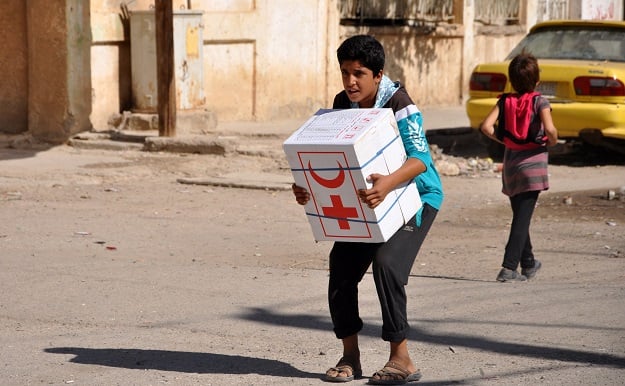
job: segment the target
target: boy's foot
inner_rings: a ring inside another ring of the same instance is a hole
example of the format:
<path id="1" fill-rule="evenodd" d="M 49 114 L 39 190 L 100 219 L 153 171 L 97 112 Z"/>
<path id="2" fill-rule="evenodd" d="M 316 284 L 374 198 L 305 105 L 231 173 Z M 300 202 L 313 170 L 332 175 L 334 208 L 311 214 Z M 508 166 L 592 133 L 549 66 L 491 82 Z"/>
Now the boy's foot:
<path id="1" fill-rule="evenodd" d="M 536 260 L 534 260 L 534 267 L 530 268 L 522 268 L 521 273 L 523 275 L 529 280 L 535 277 L 537 273 L 541 268 L 542 265 L 540 261 Z"/>
<path id="2" fill-rule="evenodd" d="M 496 280 L 500 282 L 516 281 L 517 282 L 526 281 L 527 277 L 521 274 L 520 274 L 515 270 L 508 269 L 506 268 L 502 268 L 497 277 Z"/>
<path id="3" fill-rule="evenodd" d="M 354 363 L 347 358 L 343 357 L 339 361 L 336 366 L 332 367 L 326 371 L 324 378 L 325 381 L 330 382 L 348 382 L 362 377 L 362 370 L 359 363 Z"/>
<path id="4" fill-rule="evenodd" d="M 403 385 L 412 382 L 418 382 L 421 378 L 421 374 L 419 370 L 411 372 L 395 362 L 390 361 L 385 364 L 383 368 L 375 372 L 367 384 L 376 385 Z"/>

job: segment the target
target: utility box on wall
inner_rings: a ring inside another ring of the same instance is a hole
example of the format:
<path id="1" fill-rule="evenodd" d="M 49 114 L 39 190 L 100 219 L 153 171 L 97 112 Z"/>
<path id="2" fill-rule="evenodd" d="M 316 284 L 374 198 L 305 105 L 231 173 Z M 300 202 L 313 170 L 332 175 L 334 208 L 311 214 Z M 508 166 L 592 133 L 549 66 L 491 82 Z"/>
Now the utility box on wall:
<path id="1" fill-rule="evenodd" d="M 174 61 L 176 85 L 176 110 L 191 110 L 205 108 L 205 97 L 203 87 L 203 38 L 202 11 L 183 10 L 173 12 Z M 157 64 L 156 47 L 155 12 L 151 11 L 132 11 L 130 18 L 131 64 L 133 112 L 156 113 L 158 101 L 157 89 Z"/>

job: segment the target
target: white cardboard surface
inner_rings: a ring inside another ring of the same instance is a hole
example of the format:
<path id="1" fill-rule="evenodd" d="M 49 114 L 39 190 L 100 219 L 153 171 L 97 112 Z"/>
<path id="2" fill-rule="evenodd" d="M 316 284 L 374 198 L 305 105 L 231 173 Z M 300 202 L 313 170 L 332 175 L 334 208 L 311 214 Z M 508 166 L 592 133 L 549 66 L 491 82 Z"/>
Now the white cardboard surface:
<path id="1" fill-rule="evenodd" d="M 379 206 L 372 210 L 359 201 L 357 190 L 372 187 L 365 179 L 371 174 L 376 173 L 387 175 L 396 170 L 405 162 L 406 156 L 392 109 L 349 109 L 345 110 L 320 110 L 297 130 L 284 142 L 283 146 L 296 184 L 306 188 L 313 198 L 304 207 L 316 241 L 385 242 L 421 208 L 421 201 L 414 181 L 392 191 Z"/>

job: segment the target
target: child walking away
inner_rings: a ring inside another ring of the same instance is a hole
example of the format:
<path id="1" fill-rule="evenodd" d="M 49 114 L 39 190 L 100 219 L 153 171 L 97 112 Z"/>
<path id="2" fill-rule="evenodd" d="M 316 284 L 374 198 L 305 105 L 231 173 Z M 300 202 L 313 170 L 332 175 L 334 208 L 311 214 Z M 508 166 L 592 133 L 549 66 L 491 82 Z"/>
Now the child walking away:
<path id="1" fill-rule="evenodd" d="M 392 108 L 408 158 L 400 168 L 388 175 L 374 174 L 370 176 L 373 186 L 369 189 L 359 191 L 361 201 L 372 209 L 378 206 L 395 187 L 407 181 L 414 181 L 424 205 L 410 221 L 385 243 L 335 242 L 329 256 L 329 276 L 328 297 L 330 313 L 336 337 L 342 341 L 343 353 L 336 365 L 327 370 L 323 379 L 329 382 L 347 382 L 363 376 L 358 335 L 363 327 L 358 304 L 358 286 L 370 266 L 377 291 L 382 317 L 382 339 L 390 344 L 388 361 L 370 377 L 369 384 L 384 385 L 401 385 L 419 380 L 422 375 L 411 358 L 408 348 L 409 319 L 407 313 L 407 296 L 405 290 L 413 264 L 443 201 L 442 185 L 431 156 L 422 123 L 421 113 L 403 86 L 384 75 L 385 54 L 382 45 L 374 37 L 366 35 L 356 35 L 345 40 L 336 51 L 342 77 L 343 90 L 334 97 L 333 109 L 366 108 Z M 311 198 L 310 193 L 303 187 L 293 185 L 293 192 L 298 203 L 304 206 Z"/>
<path id="2" fill-rule="evenodd" d="M 529 53 L 523 52 L 511 60 L 508 73 L 511 84 L 516 93 L 503 94 L 479 128 L 488 137 L 505 145 L 502 175 L 502 192 L 509 197 L 513 215 L 510 231 L 504 254 L 502 267 L 496 279 L 501 282 L 516 281 L 525 281 L 536 276 L 541 267 L 541 262 L 534 258 L 529 231 L 532 216 L 540 191 L 549 189 L 548 176 L 548 153 L 547 146 L 554 146 L 557 142 L 557 131 L 553 124 L 549 101 L 534 90 L 539 81 L 539 68 L 536 58 Z M 520 264 L 521 272 L 516 271 Z"/>

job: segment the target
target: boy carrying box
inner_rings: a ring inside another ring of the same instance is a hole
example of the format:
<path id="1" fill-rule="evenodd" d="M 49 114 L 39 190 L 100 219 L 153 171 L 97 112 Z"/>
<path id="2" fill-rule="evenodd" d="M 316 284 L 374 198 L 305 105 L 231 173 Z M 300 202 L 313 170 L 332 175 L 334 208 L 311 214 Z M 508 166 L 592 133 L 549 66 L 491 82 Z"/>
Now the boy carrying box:
<path id="1" fill-rule="evenodd" d="M 289 137 L 283 145 L 296 185 L 305 188 L 311 197 L 304 208 L 316 241 L 385 242 L 402 226 L 406 224 L 420 208 L 422 204 L 414 181 L 407 181 L 390 192 L 381 204 L 372 209 L 360 201 L 358 191 L 372 186 L 367 180 L 371 174 L 390 174 L 402 166 L 407 158 L 393 110 L 389 108 L 376 109 L 354 109 L 320 110 Z"/>
<path id="2" fill-rule="evenodd" d="M 342 340 L 343 355 L 336 365 L 325 372 L 325 380 L 332 382 L 346 382 L 362 376 L 358 335 L 363 326 L 358 309 L 358 284 L 371 265 L 383 316 L 382 339 L 390 343 L 389 361 L 369 379 L 369 384 L 403 384 L 420 380 L 421 374 L 410 357 L 407 344 L 408 326 L 405 286 L 418 252 L 437 214 L 443 199 L 441 182 L 431 157 L 422 124 L 422 116 L 403 86 L 384 75 L 385 54 L 382 46 L 373 36 L 357 35 L 344 41 L 337 51 L 344 89 L 334 98 L 333 109 L 366 108 L 389 108 L 393 110 L 405 151 L 408 158 L 402 166 L 388 175 L 372 174 L 368 177 L 373 187 L 359 190 L 361 202 L 371 208 L 377 208 L 398 185 L 414 180 L 423 204 L 415 216 L 411 219 L 387 241 L 382 243 L 347 242 L 335 241 L 330 254 L 330 274 L 328 294 L 330 312 L 336 337 Z M 293 184 L 293 192 L 298 203 L 304 206 L 312 197 L 304 187 Z"/>

